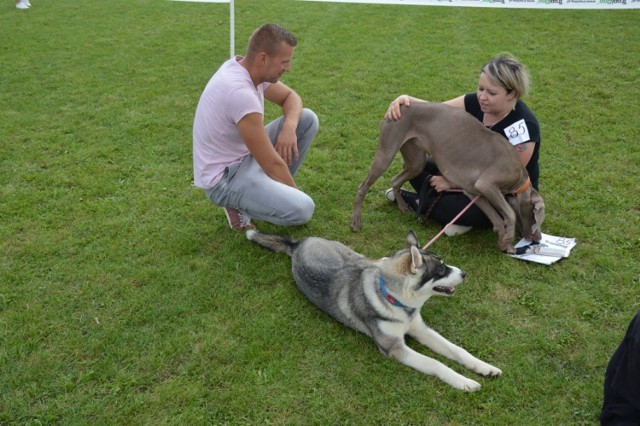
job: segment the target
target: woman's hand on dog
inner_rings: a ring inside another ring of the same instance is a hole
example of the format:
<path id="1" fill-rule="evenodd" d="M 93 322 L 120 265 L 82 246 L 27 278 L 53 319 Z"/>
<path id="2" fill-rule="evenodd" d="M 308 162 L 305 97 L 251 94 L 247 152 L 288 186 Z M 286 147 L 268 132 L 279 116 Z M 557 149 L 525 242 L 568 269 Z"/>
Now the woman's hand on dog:
<path id="1" fill-rule="evenodd" d="M 411 98 L 407 95 L 401 95 L 394 99 L 390 104 L 385 114 L 384 119 L 389 120 L 397 121 L 401 118 L 400 107 L 403 105 L 409 107 L 411 102 Z"/>

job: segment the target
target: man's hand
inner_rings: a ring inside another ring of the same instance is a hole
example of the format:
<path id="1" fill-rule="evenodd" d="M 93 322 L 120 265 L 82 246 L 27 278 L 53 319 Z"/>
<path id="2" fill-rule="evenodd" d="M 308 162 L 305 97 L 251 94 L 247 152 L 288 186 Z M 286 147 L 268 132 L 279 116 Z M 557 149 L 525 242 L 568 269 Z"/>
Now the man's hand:
<path id="1" fill-rule="evenodd" d="M 293 130 L 288 128 L 285 123 L 282 127 L 274 146 L 276 151 L 289 167 L 290 165 L 299 158 L 299 155 L 297 143 L 297 138 L 295 128 Z"/>

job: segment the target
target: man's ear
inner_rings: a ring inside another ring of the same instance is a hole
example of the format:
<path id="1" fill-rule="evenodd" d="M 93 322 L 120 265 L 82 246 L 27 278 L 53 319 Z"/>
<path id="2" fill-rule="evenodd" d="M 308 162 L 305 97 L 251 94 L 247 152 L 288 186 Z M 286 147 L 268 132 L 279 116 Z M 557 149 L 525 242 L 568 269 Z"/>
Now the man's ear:
<path id="1" fill-rule="evenodd" d="M 266 52 L 259 52 L 256 56 L 257 63 L 261 64 L 265 64 L 267 60 L 268 56 Z"/>

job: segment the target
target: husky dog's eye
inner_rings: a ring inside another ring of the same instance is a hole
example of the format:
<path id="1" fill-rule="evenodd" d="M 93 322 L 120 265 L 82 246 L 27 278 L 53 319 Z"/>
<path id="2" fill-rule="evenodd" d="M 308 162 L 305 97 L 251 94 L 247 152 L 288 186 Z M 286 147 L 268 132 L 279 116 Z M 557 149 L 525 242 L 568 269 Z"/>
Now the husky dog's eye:
<path id="1" fill-rule="evenodd" d="M 446 264 L 442 261 L 440 261 L 438 265 L 436 273 L 440 276 L 443 277 L 447 275 L 448 275 L 448 268 Z"/>

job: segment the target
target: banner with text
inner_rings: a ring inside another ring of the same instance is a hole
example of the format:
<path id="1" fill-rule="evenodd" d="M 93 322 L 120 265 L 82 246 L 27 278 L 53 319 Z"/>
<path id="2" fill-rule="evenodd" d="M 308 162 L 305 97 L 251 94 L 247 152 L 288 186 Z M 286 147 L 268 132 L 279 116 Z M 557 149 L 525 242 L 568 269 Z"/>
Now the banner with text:
<path id="1" fill-rule="evenodd" d="M 345 3 L 386 4 L 401 5 L 447 6 L 470 7 L 522 8 L 566 9 L 640 9 L 640 0 L 303 0 L 307 1 Z"/>

